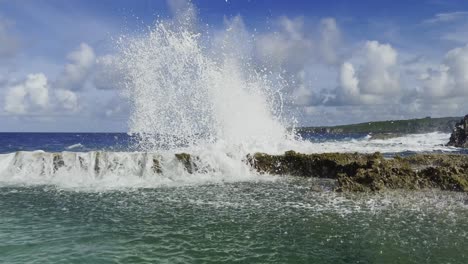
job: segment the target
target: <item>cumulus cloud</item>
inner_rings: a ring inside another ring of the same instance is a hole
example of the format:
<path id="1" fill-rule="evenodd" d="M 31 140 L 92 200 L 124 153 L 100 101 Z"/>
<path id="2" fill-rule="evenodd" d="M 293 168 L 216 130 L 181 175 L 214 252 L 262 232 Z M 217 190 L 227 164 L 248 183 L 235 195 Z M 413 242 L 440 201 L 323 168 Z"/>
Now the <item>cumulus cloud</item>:
<path id="1" fill-rule="evenodd" d="M 313 41 L 309 38 L 306 37 L 304 30 L 304 18 L 302 17 L 290 18 L 286 17 L 282 17 L 277 21 L 278 30 L 277 32 L 262 34 L 257 37 L 256 46 L 257 53 L 260 59 L 269 65 L 281 65 L 294 72 L 299 70 L 303 67 L 305 63 L 311 59 L 313 48 Z"/>
<path id="2" fill-rule="evenodd" d="M 93 49 L 85 43 L 82 43 L 78 49 L 68 54 L 67 58 L 71 61 L 63 67 L 64 69 L 55 81 L 50 82 L 44 73 L 29 74 L 22 82 L 7 88 L 6 95 L 4 99 L 4 110 L 9 113 L 23 115 L 35 113 L 46 112 L 50 110 L 64 110 L 68 112 L 77 112 L 79 109 L 79 95 L 73 91 L 82 89 L 89 76 L 92 69 L 95 63 L 95 57 Z"/>
<path id="3" fill-rule="evenodd" d="M 57 89 L 59 90 L 54 91 L 55 95 L 56 98 L 59 106 L 66 110 L 73 112 L 77 112 L 79 109 L 78 98 L 77 94 L 69 90 Z"/>
<path id="4" fill-rule="evenodd" d="M 84 84 L 87 79 L 89 75 L 91 70 L 95 63 L 95 54 L 92 48 L 86 43 L 82 43 L 77 50 L 73 51 L 67 55 L 67 59 L 71 62 L 66 64 L 63 71 L 55 82 L 54 86 L 59 89 L 72 90 L 79 90 L 83 88 Z"/>
<path id="5" fill-rule="evenodd" d="M 337 91 L 337 98 L 341 104 L 357 104 L 361 103 L 368 104 L 381 104 L 379 103 L 394 101 L 397 97 L 400 90 L 400 76 L 397 61 L 398 55 L 397 51 L 388 44 L 382 44 L 376 41 L 367 41 L 361 51 L 357 53 L 360 57 L 355 60 L 363 60 L 356 66 L 352 63 L 347 61 L 342 64 L 339 75 L 339 81 L 340 85 Z"/>
<path id="6" fill-rule="evenodd" d="M 1 17 L 0 18 L 0 58 L 5 57 L 10 57 L 14 55 L 18 51 L 19 43 L 17 37 L 13 35 L 10 31 L 12 24 L 13 23 Z"/>
<path id="7" fill-rule="evenodd" d="M 63 109 L 71 112 L 75 112 L 79 109 L 78 98 L 77 94 L 69 90 L 59 89 L 55 90 L 50 87 L 47 77 L 42 73 L 37 73 L 35 74 L 29 74 L 24 81 L 12 86 L 8 88 L 4 101 L 4 110 L 9 113 L 13 114 L 22 115 L 45 112 L 49 110 L 56 110 Z"/>
<path id="8" fill-rule="evenodd" d="M 346 98 L 351 100 L 355 100 L 359 97 L 360 93 L 359 85 L 359 81 L 356 75 L 356 73 L 353 64 L 352 64 L 348 62 L 344 62 L 341 67 L 340 72 L 339 81 L 341 89 L 342 95 Z"/>
<path id="9" fill-rule="evenodd" d="M 40 110 L 48 109 L 49 103 L 49 92 L 48 88 L 47 79 L 45 75 L 41 73 L 37 74 L 32 74 L 28 75 L 25 81 L 21 83 L 9 88 L 6 95 L 5 100 L 4 111 L 15 114 L 26 114 L 30 109 L 34 107 Z"/>
<path id="10" fill-rule="evenodd" d="M 294 17 L 292 18 L 283 16 L 277 19 L 274 25 L 274 32 L 256 34 L 255 47 L 256 56 L 262 64 L 279 70 L 282 77 L 286 80 L 283 91 L 292 105 L 303 107 L 312 104 L 318 104 L 328 100 L 328 96 L 327 92 L 322 93 L 319 89 L 323 89 L 322 84 L 328 85 L 329 81 L 318 77 L 329 78 L 330 72 L 334 72 L 336 65 L 340 59 L 339 50 L 341 35 L 340 30 L 334 18 L 327 18 L 320 20 L 318 24 L 309 21 L 305 21 L 304 17 Z M 332 79 L 336 79 L 333 75 Z"/>
<path id="11" fill-rule="evenodd" d="M 421 97 L 429 97 L 444 98 L 451 97 L 468 96 L 468 45 L 453 49 L 446 53 L 443 63 L 436 68 L 430 68 L 421 78 L 423 85 L 421 92 Z"/>

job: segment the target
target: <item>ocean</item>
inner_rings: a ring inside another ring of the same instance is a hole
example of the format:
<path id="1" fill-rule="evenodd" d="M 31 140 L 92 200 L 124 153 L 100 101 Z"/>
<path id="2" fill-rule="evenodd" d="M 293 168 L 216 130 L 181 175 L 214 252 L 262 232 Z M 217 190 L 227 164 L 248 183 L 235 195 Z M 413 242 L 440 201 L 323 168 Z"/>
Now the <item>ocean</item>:
<path id="1" fill-rule="evenodd" d="M 218 160 L 220 172 L 188 174 L 169 161 L 162 167 L 163 173 L 158 175 L 145 172 L 136 172 L 134 166 L 144 152 L 139 147 L 135 138 L 123 133 L 0 133 L 0 263 L 279 263 L 468 263 L 468 207 L 466 194 L 431 190 L 414 192 L 392 191 L 374 194 L 349 194 L 330 191 L 318 192 L 312 187 L 318 180 L 282 176 L 256 175 L 237 168 L 231 163 Z M 373 141 L 368 135 L 302 135 L 305 139 L 296 147 L 306 153 L 329 152 L 373 152 L 378 150 L 387 155 L 427 152 L 460 152 L 460 150 L 442 145 L 448 140 L 449 134 L 432 133 Z M 99 173 L 77 168 L 72 159 L 96 157 L 96 153 L 122 166 L 102 169 Z M 57 171 L 46 169 L 54 161 L 49 159 L 53 152 L 63 152 L 65 167 Z M 158 154 L 165 155 L 173 150 L 165 150 Z"/>

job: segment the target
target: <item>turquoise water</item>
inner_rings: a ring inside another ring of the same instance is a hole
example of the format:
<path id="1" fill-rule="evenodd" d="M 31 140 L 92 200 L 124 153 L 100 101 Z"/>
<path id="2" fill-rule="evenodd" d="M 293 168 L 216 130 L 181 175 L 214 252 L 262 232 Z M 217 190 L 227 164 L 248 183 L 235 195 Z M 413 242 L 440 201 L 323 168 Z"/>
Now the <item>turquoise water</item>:
<path id="1" fill-rule="evenodd" d="M 274 181 L 176 187 L 98 192 L 90 190 L 60 190 L 50 186 L 24 187 L 0 187 L 0 263 L 251 263 L 468 263 L 468 209 L 466 194 L 432 191 L 407 193 L 399 192 L 372 195 L 340 194 L 329 192 L 316 192 L 316 182 L 287 178 Z"/>

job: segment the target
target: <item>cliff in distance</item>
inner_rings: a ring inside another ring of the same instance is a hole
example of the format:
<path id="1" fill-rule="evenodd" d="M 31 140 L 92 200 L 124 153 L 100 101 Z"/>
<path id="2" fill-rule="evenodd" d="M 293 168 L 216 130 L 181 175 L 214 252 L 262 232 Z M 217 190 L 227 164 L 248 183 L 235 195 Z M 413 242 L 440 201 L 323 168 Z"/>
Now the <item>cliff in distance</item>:
<path id="1" fill-rule="evenodd" d="M 448 133 L 452 132 L 456 124 L 463 117 L 453 117 L 433 118 L 427 117 L 419 119 L 381 121 L 346 125 L 324 127 L 305 127 L 297 128 L 298 133 L 330 133 L 334 134 L 347 133 L 374 133 L 378 134 L 383 133 L 408 134 L 438 132 L 443 132 Z"/>

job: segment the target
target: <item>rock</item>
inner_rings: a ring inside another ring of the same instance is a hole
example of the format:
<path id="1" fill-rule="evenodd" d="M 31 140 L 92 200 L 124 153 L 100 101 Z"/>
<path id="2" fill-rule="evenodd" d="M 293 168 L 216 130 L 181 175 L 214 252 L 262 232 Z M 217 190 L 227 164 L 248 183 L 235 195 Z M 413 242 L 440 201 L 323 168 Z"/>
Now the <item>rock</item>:
<path id="1" fill-rule="evenodd" d="M 371 192 L 389 189 L 400 189 L 413 190 L 433 188 L 444 190 L 468 192 L 468 155 L 432 154 L 419 154 L 403 158 L 398 156 L 391 159 L 384 158 L 380 153 L 369 154 L 343 153 L 303 154 L 289 151 L 282 155 L 270 155 L 262 153 L 257 153 L 247 159 L 253 168 L 262 173 L 281 175 L 290 175 L 304 177 L 330 178 L 338 181 L 334 191 L 363 192 Z"/>
<path id="2" fill-rule="evenodd" d="M 197 167 L 191 155 L 187 153 L 178 153 L 180 154 L 175 154 L 176 159 L 183 164 L 183 165 L 188 173 L 192 174 L 193 173 L 197 170 Z M 198 157 L 193 158 L 196 160 L 197 158 Z"/>
<path id="3" fill-rule="evenodd" d="M 467 139 L 468 135 L 468 115 L 466 115 L 463 120 L 462 120 L 458 123 L 456 125 L 452 133 L 449 141 L 447 145 L 450 146 L 458 147 L 463 148 L 468 148 L 468 143 Z"/>
<path id="4" fill-rule="evenodd" d="M 162 172 L 162 170 L 160 162 L 157 158 L 153 157 L 152 160 L 153 165 L 151 167 L 154 173 L 161 174 Z"/>
<path id="5" fill-rule="evenodd" d="M 65 164 L 62 155 L 63 154 L 57 153 L 56 152 L 53 156 L 53 171 L 56 172 L 59 168 L 64 166 Z"/>

